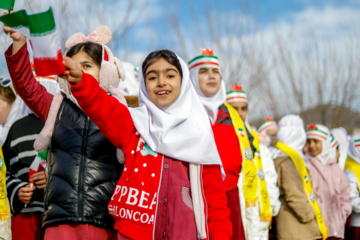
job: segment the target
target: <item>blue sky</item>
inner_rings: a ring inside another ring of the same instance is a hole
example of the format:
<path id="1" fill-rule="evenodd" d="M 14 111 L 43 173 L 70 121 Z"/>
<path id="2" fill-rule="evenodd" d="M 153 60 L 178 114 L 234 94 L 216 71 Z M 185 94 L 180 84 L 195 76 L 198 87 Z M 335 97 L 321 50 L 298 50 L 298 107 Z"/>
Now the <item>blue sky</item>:
<path id="1" fill-rule="evenodd" d="M 170 14 L 176 11 L 180 16 L 181 21 L 180 23 L 181 27 L 186 28 L 190 27 L 194 24 L 189 17 L 190 14 L 189 5 L 197 12 L 201 12 L 204 8 L 211 11 L 217 11 L 225 15 L 230 13 L 234 14 L 238 14 L 239 18 L 245 18 L 253 23 L 257 25 L 257 32 L 265 34 L 270 29 L 285 25 L 290 26 L 296 26 L 302 30 L 312 27 L 312 31 L 318 32 L 316 28 L 328 27 L 326 29 L 328 36 L 337 35 L 337 28 L 340 23 L 341 31 L 347 29 L 350 31 L 358 36 L 359 32 L 354 33 L 355 29 L 358 29 L 356 22 L 359 18 L 351 20 L 341 23 L 341 15 L 347 15 L 348 11 L 360 15 L 360 1 L 354 0 L 319 0 L 315 1 L 307 0 L 291 0 L 271 1 L 267 0 L 249 1 L 237 1 L 229 0 L 223 1 L 205 0 L 191 1 L 193 0 L 173 1 L 169 0 L 137 0 L 135 3 L 135 9 L 140 7 L 146 1 L 148 2 L 147 7 L 139 19 L 136 20 L 136 24 L 132 27 L 125 39 L 121 39 L 125 42 L 130 42 L 129 47 L 136 52 L 148 52 L 159 46 L 172 47 L 170 41 L 164 40 L 165 44 L 161 44 L 157 43 L 156 38 L 162 39 L 167 33 L 162 32 Z M 41 11 L 47 10 L 49 6 L 53 7 L 57 19 L 57 24 L 61 25 L 61 15 L 56 0 L 38 0 L 36 6 L 32 7 Z M 110 16 L 118 17 L 125 14 L 125 7 L 128 1 L 109 1 L 112 2 Z M 73 8 L 71 13 L 77 14 L 76 18 L 83 18 L 87 13 L 82 9 L 83 1 L 75 0 L 70 2 L 68 8 Z M 15 6 L 15 10 L 23 9 L 27 0 L 16 0 Z M 322 16 L 324 22 L 316 24 L 312 26 L 311 18 Z M 94 0 L 90 1 L 95 6 L 103 5 L 107 1 Z M 7 45 L 2 35 L 0 41 L 1 45 L 0 49 L 2 52 Z M 331 9 L 339 13 L 331 23 Z M 91 28 L 95 28 L 102 21 L 96 21 L 89 24 Z M 138 65 L 141 61 L 139 57 L 131 58 L 127 60 L 138 61 L 134 64 Z M 155 34 L 158 36 L 150 36 L 153 41 L 150 45 L 147 41 L 148 36 Z M 3 56 L 0 59 L 0 71 L 3 70 Z M 205 17 L 199 16 L 199 22 L 204 21 Z"/>
<path id="2" fill-rule="evenodd" d="M 215 24 L 218 28 L 216 41 L 228 50 L 227 55 L 219 56 L 221 60 L 233 57 L 245 58 L 247 48 L 256 47 L 246 54 L 258 56 L 257 61 L 264 59 L 263 64 L 270 66 L 274 47 L 275 33 L 284 38 L 289 49 L 294 55 L 295 75 L 302 71 L 299 66 L 305 61 L 304 53 L 312 47 L 314 40 L 316 40 L 320 57 L 326 59 L 328 50 L 335 46 L 337 50 L 346 55 L 345 49 L 349 42 L 360 45 L 360 0 L 286 0 L 277 1 L 263 0 L 245 0 L 241 1 L 231 0 L 220 1 L 216 0 L 184 0 L 180 1 L 164 0 L 136 0 L 129 20 L 135 22 L 127 34 L 119 39 L 110 46 L 114 52 L 121 60 L 129 62 L 139 66 L 148 53 L 159 48 L 171 48 L 187 61 L 200 53 L 200 48 L 209 47 L 214 49 L 215 54 L 219 51 L 207 30 L 203 31 L 206 26 L 206 17 L 202 13 L 207 12 L 212 14 Z M 97 25 L 106 24 L 115 29 L 122 17 L 126 15 L 126 7 L 131 0 L 86 0 L 68 0 L 69 4 L 64 8 L 73 18 L 71 22 L 76 24 L 70 29 L 65 23 L 59 5 L 67 0 L 39 0 L 35 1 L 23 0 L 16 0 L 15 10 L 23 9 L 26 2 L 31 3 L 33 10 L 43 11 L 47 10 L 49 6 L 53 7 L 57 24 L 59 30 L 68 30 L 63 35 L 62 47 L 66 38 L 72 33 L 79 31 L 89 34 Z M 228 68 L 223 69 L 223 77 L 228 86 L 238 82 L 251 90 L 251 78 L 256 70 L 251 62 L 244 61 L 240 66 L 234 66 L 239 72 L 239 79 L 232 77 Z M 7 75 L 5 59 L 2 54 L 8 45 L 3 33 L 0 37 L 0 74 Z M 178 15 L 178 25 L 181 30 L 180 36 L 184 38 L 185 50 L 181 45 L 178 35 L 172 26 L 172 17 Z M 140 16 L 136 14 L 146 1 L 147 6 Z M 238 24 L 249 28 L 242 31 L 237 31 Z M 315 93 L 309 92 L 307 97 L 311 99 L 316 98 Z M 349 60 L 343 55 L 343 59 L 337 59 L 341 63 L 345 63 Z M 92 12 L 88 12 L 85 4 L 91 4 Z M 360 47 L 355 47 L 356 55 L 360 56 Z M 93 12 L 98 9 L 101 14 L 96 17 Z M 193 37 L 199 33 L 203 34 L 199 38 Z M 272 82 L 276 82 L 276 76 L 272 76 Z M 192 11 L 198 14 L 194 17 Z M 309 105 L 313 104 L 310 100 Z"/>

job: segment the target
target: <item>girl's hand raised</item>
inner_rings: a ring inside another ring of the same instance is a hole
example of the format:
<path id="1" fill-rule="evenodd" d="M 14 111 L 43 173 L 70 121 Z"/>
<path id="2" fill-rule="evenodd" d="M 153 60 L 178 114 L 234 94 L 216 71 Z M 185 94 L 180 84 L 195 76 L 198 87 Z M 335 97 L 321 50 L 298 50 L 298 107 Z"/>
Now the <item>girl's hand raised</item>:
<path id="1" fill-rule="evenodd" d="M 13 40 L 12 54 L 15 54 L 26 42 L 26 37 L 21 34 L 14 31 L 9 27 L 5 25 L 3 28 L 4 33 L 7 35 L 9 34 L 10 36 Z"/>
<path id="2" fill-rule="evenodd" d="M 83 73 L 81 69 L 71 58 L 64 56 L 63 59 L 63 63 L 66 68 L 66 70 L 62 75 L 58 75 L 61 77 L 67 79 L 67 81 L 74 85 L 76 85 L 80 83 L 82 78 Z"/>

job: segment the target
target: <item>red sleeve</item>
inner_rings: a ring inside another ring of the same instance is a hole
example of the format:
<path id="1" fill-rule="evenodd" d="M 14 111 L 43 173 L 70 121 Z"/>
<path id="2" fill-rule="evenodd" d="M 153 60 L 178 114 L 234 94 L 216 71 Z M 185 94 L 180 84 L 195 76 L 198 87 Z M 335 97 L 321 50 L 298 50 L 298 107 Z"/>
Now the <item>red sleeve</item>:
<path id="1" fill-rule="evenodd" d="M 203 165 L 203 182 L 204 192 L 208 208 L 208 216 L 209 238 L 211 240 L 226 240 L 231 238 L 232 234 L 232 225 L 230 219 L 230 212 L 227 206 L 227 200 L 224 188 L 222 182 L 222 178 L 220 168 L 218 165 Z"/>
<path id="2" fill-rule="evenodd" d="M 135 128 L 128 108 L 113 97 L 108 95 L 99 85 L 95 78 L 88 74 L 84 73 L 80 84 L 71 86 L 71 90 L 85 114 L 97 125 L 106 138 L 107 138 L 118 148 L 125 150 L 129 142 L 130 137 L 134 134 Z"/>
<path id="3" fill-rule="evenodd" d="M 29 58 L 29 54 L 27 48 L 27 44 L 25 44 L 18 52 L 12 55 L 12 44 L 5 53 L 7 63 L 9 72 L 15 89 L 20 96 L 29 108 L 41 119 L 45 122 L 53 97 L 53 95 L 47 92 L 46 88 L 36 81 L 32 71 Z"/>

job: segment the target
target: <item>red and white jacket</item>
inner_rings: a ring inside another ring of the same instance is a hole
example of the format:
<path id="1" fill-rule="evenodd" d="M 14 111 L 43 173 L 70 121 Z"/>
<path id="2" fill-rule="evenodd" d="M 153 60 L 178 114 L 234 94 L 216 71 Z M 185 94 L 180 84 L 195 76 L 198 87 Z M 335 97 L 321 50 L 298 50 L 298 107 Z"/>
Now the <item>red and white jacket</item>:
<path id="1" fill-rule="evenodd" d="M 220 167 L 216 165 L 199 166 L 176 160 L 152 151 L 143 140 L 135 128 L 129 110 L 115 98 L 108 96 L 93 77 L 84 73 L 81 83 L 72 87 L 72 92 L 83 110 L 93 122 L 97 124 L 102 133 L 118 148 L 123 150 L 125 157 L 124 171 L 118 183 L 108 206 L 108 210 L 115 220 L 115 228 L 124 236 L 133 239 L 222 239 L 230 239 L 232 232 L 231 223 L 229 219 L 230 213 L 226 205 L 226 197 L 222 182 Z"/>

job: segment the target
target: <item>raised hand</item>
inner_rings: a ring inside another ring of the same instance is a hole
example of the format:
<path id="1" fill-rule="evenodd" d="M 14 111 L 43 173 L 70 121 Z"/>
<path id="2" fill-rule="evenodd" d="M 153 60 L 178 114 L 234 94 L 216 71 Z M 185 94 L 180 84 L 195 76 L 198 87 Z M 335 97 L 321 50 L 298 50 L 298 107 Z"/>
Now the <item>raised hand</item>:
<path id="1" fill-rule="evenodd" d="M 12 54 L 15 54 L 26 42 L 26 37 L 21 34 L 14 31 L 9 27 L 5 25 L 4 24 L 3 30 L 5 34 L 10 34 L 10 36 L 13 40 Z"/>
<path id="2" fill-rule="evenodd" d="M 63 63 L 66 68 L 65 72 L 61 75 L 58 75 L 62 78 L 68 79 L 67 80 L 67 81 L 75 85 L 79 84 L 81 81 L 83 73 L 81 69 L 78 64 L 77 64 L 70 58 L 65 56 L 64 58 L 63 56 Z"/>

